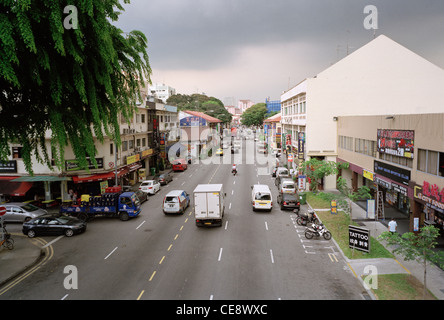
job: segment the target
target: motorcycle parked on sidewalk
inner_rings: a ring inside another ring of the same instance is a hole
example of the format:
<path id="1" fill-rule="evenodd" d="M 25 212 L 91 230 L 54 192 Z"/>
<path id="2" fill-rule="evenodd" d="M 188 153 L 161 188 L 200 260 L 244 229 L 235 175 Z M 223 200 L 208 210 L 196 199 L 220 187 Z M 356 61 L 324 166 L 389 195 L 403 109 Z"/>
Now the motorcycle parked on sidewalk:
<path id="1" fill-rule="evenodd" d="M 319 237 L 323 236 L 325 240 L 330 240 L 332 236 L 331 235 L 331 234 L 322 223 L 319 224 L 313 223 L 312 222 L 311 227 L 307 227 L 305 231 L 305 237 L 308 239 L 312 239 L 314 236 Z"/>
<path id="2" fill-rule="evenodd" d="M 298 225 L 301 225 L 306 226 L 308 222 L 309 223 L 314 223 L 319 222 L 318 218 L 313 210 L 309 210 L 307 214 L 307 212 L 297 212 L 298 217 L 297 217 L 296 221 Z M 297 210 L 292 211 L 295 212 L 295 211 Z"/>

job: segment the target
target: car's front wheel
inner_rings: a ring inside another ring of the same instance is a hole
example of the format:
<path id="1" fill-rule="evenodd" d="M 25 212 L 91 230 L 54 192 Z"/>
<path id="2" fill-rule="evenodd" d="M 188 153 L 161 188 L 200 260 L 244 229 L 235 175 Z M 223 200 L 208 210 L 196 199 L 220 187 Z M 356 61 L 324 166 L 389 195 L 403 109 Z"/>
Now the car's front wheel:
<path id="1" fill-rule="evenodd" d="M 65 232 L 64 231 L 66 237 L 70 237 L 73 236 L 74 232 L 72 229 L 66 229 Z"/>
<path id="2" fill-rule="evenodd" d="M 30 238 L 34 238 L 36 234 L 34 230 L 30 230 L 27 232 L 27 236 Z"/>

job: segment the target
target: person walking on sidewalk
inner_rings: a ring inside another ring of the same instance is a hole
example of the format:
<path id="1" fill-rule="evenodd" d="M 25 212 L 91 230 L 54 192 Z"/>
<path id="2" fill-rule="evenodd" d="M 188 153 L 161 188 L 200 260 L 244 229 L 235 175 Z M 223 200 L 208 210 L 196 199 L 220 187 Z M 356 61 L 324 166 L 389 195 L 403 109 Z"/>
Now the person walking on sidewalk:
<path id="1" fill-rule="evenodd" d="M 393 234 L 395 234 L 397 230 L 397 224 L 394 218 L 393 217 L 389 223 L 388 222 L 389 231 Z"/>

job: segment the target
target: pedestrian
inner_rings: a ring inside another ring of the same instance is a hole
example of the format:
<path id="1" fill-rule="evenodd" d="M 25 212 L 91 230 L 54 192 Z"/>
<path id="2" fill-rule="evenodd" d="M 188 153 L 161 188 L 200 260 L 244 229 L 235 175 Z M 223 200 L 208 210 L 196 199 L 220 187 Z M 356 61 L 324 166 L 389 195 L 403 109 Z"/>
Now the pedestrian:
<path id="1" fill-rule="evenodd" d="M 389 223 L 388 222 L 389 231 L 393 234 L 395 234 L 397 230 L 397 224 L 394 218 L 393 217 Z"/>

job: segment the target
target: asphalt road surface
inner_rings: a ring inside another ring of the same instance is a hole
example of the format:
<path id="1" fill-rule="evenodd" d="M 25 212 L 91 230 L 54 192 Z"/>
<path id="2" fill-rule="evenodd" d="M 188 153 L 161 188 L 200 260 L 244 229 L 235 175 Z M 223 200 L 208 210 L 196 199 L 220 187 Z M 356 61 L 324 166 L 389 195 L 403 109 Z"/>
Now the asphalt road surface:
<path id="1" fill-rule="evenodd" d="M 294 214 L 290 211 L 281 211 L 276 203 L 277 189 L 271 176 L 262 174 L 265 166 L 236 159 L 239 173 L 236 177 L 231 174 L 230 154 L 225 154 L 225 163 L 201 164 L 191 164 L 185 172 L 173 174 L 174 180 L 142 205 L 142 212 L 138 217 L 125 222 L 116 219 L 98 218 L 90 222 L 85 233 L 68 238 L 62 237 L 41 237 L 47 242 L 55 241 L 51 244 L 54 254 L 48 261 L 29 276 L 0 296 L 2 300 L 10 299 L 69 300 L 85 299 L 106 300 L 196 300 L 292 300 L 305 299 L 328 300 L 362 300 L 363 287 L 351 272 L 332 241 L 321 239 L 306 240 L 304 236 L 304 228 L 295 224 Z M 196 186 L 205 183 L 222 183 L 227 196 L 223 227 L 199 228 L 195 225 L 192 205 L 181 215 L 164 215 L 161 206 L 165 194 L 171 190 L 182 189 L 191 194 Z M 268 184 L 274 195 L 272 212 L 253 212 L 251 206 L 251 186 L 258 183 Z M 21 225 L 13 225 L 7 228 L 11 232 L 20 232 Z"/>

